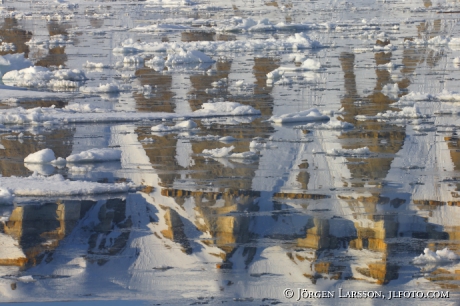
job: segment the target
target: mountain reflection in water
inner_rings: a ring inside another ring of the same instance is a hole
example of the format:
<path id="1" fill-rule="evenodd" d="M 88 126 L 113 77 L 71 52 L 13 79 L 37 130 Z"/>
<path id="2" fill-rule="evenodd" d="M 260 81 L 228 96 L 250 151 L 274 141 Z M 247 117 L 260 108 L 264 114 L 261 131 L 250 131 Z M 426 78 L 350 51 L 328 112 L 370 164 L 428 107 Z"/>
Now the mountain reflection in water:
<path id="1" fill-rule="evenodd" d="M 259 110 L 261 116 L 234 116 L 193 119 L 194 129 L 157 133 L 150 129 L 157 124 L 174 125 L 172 120 L 127 123 L 93 123 L 49 122 L 39 125 L 0 125 L 0 169 L 2 177 L 61 174 L 65 179 L 105 183 L 129 182 L 137 187 L 122 195 L 47 197 L 15 196 L 13 204 L 0 205 L 0 302 L 103 301 L 156 302 L 164 304 L 240 302 L 245 305 L 296 303 L 282 295 L 284 289 L 316 291 L 343 291 L 448 290 L 451 298 L 424 301 L 444 305 L 458 300 L 460 289 L 459 260 L 435 261 L 422 265 L 413 262 L 426 248 L 435 251 L 447 248 L 460 257 L 459 193 L 460 161 L 456 101 L 437 99 L 413 101 L 426 117 L 395 118 L 377 117 L 382 113 L 401 110 L 405 105 L 393 104 L 416 92 L 434 95 L 456 90 L 459 72 L 451 62 L 460 55 L 456 44 L 428 44 L 429 39 L 458 35 L 455 16 L 434 12 L 457 7 L 455 2 L 434 9 L 430 1 L 411 1 L 407 3 L 330 3 L 278 1 L 255 3 L 158 2 L 154 1 L 104 2 L 77 1 L 79 5 L 22 1 L 4 1 L 0 15 L 0 55 L 24 53 L 35 65 L 52 69 L 83 69 L 87 77 L 85 87 L 114 82 L 126 91 L 84 93 L 77 88 L 39 88 L 50 96 L 25 97 L 0 87 L 0 112 L 14 108 L 94 106 L 93 112 L 118 111 L 177 113 L 186 116 L 209 102 L 235 101 Z M 325 48 L 300 50 L 204 50 L 214 63 L 165 64 L 172 51 L 120 54 L 113 51 L 129 38 L 134 42 L 176 42 L 178 47 L 197 42 L 285 41 L 301 31 L 321 42 Z M 24 164 L 25 156 L 48 147 L 60 158 L 94 148 L 112 148 L 122 150 L 121 161 L 70 165 Z M 327 129 L 319 123 L 272 124 L 268 118 L 316 107 L 336 121 L 353 125 L 351 129 Z M 233 153 L 256 152 L 254 158 L 211 157 L 202 151 L 232 146 Z M 308 70 L 296 58 L 320 61 L 322 69 Z M 267 82 L 267 73 L 285 70 L 283 82 Z M 368 147 L 370 154 L 332 154 L 357 149 Z M 389 301 L 368 300 L 357 303 L 385 304 Z M 340 300 L 343 304 L 356 304 L 356 299 Z M 328 304 L 327 299 L 302 302 Z M 418 305 L 418 298 L 403 301 Z M 92 68 L 87 62 L 104 64 Z M 220 137 L 231 136 L 231 143 Z"/>

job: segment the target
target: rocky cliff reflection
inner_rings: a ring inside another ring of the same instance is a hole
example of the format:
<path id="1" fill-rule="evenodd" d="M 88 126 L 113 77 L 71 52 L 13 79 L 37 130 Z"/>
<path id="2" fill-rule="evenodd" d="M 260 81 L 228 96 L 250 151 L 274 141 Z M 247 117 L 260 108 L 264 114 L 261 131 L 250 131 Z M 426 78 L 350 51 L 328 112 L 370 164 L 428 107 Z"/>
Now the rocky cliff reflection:
<path id="1" fill-rule="evenodd" d="M 89 232 L 87 243 L 88 247 L 86 259 L 90 262 L 96 262 L 101 265 L 105 263 L 109 257 L 117 254 L 123 250 L 129 237 L 129 232 L 132 225 L 130 218 L 125 216 L 126 206 L 126 201 L 121 199 L 112 199 L 104 201 L 84 201 L 70 200 L 54 203 L 41 203 L 37 205 L 22 205 L 14 207 L 9 216 L 8 221 L 2 223 L 2 232 L 18 241 L 18 247 L 24 252 L 24 257 L 0 259 L 2 265 L 16 265 L 26 269 L 38 265 L 43 261 L 49 264 L 53 259 L 55 249 L 65 242 L 65 238 L 72 233 L 77 226 L 81 226 L 87 218 L 93 218 L 92 222 L 85 224 L 85 231 Z"/>

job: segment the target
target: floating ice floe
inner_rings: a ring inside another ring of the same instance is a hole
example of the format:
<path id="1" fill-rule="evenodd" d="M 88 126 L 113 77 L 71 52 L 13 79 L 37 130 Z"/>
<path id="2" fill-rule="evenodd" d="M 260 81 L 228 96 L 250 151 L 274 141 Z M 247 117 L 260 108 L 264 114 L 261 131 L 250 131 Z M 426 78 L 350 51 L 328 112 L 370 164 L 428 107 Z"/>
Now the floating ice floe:
<path id="1" fill-rule="evenodd" d="M 216 31 L 221 32 L 262 32 L 273 31 L 308 30 L 314 28 L 326 28 L 325 26 L 309 23 L 295 24 L 297 23 L 287 23 L 281 22 L 276 24 L 271 22 L 266 18 L 260 20 L 256 20 L 249 18 L 234 17 L 221 23 L 217 28 L 216 26 Z"/>
<path id="2" fill-rule="evenodd" d="M 187 132 L 182 132 L 177 134 L 176 138 L 180 139 L 184 139 L 196 141 L 216 141 L 221 137 L 217 135 L 202 135 L 204 136 L 196 135 L 192 135 L 191 133 Z"/>
<path id="3" fill-rule="evenodd" d="M 25 58 L 23 53 L 20 53 L 16 54 L 8 54 L 1 56 L 0 57 L 0 76 L 10 71 L 15 70 L 19 70 L 30 67 L 34 64 L 30 61 L 31 60 Z"/>
<path id="4" fill-rule="evenodd" d="M 36 87 L 41 88 L 45 87 L 54 88 L 74 88 L 79 87 L 80 82 L 84 81 L 87 79 L 83 71 L 76 69 L 71 70 L 69 69 L 61 69 L 52 71 L 45 67 L 35 66 L 30 67 L 19 70 L 12 70 L 3 75 L 2 81 L 7 85 L 23 87 Z"/>
<path id="5" fill-rule="evenodd" d="M 249 145 L 251 151 L 260 151 L 263 149 L 277 148 L 277 146 L 266 143 L 264 143 L 260 142 L 255 139 L 251 141 Z"/>
<path id="6" fill-rule="evenodd" d="M 40 107 L 29 109 L 25 109 L 21 107 L 0 110 L 0 124 L 32 124 L 36 125 L 48 122 L 59 124 L 60 122 L 65 123 L 95 123 L 118 122 L 133 122 L 145 120 L 158 120 L 180 118 L 186 117 L 191 118 L 221 117 L 230 116 L 239 116 L 260 115 L 260 111 L 255 109 L 251 106 L 245 105 L 235 102 L 216 102 L 214 103 L 203 103 L 202 109 L 186 114 L 164 113 L 146 113 L 115 111 L 110 111 L 96 108 L 88 104 L 71 104 L 62 109 L 58 109 L 53 107 Z"/>
<path id="7" fill-rule="evenodd" d="M 32 277 L 34 276 L 28 275 L 26 276 L 22 276 L 17 278 L 18 281 L 25 283 L 35 282 L 36 280 Z"/>
<path id="8" fill-rule="evenodd" d="M 68 37 L 64 35 L 60 34 L 52 36 L 50 36 L 49 39 L 40 39 L 36 37 L 34 37 L 27 42 L 25 44 L 29 46 L 39 48 L 46 49 L 50 49 L 55 47 L 69 44 L 73 44 L 72 40 L 67 39 Z"/>
<path id="9" fill-rule="evenodd" d="M 185 42 L 134 42 L 131 38 L 122 43 L 122 47 L 117 47 L 113 49 L 114 53 L 152 52 L 166 52 L 169 50 L 181 49 L 188 50 L 194 50 L 210 52 L 225 52 L 241 50 L 246 50 L 246 51 L 263 49 L 268 50 L 294 50 L 321 48 L 322 46 L 320 42 L 313 40 L 307 35 L 303 33 L 297 33 L 284 40 L 277 40 L 272 38 L 263 40 L 261 39 L 257 39 L 229 41 L 207 41 Z"/>
<path id="10" fill-rule="evenodd" d="M 383 113 L 378 113 L 378 114 L 374 116 L 358 115 L 354 117 L 359 120 L 378 119 L 386 120 L 397 119 L 408 119 L 423 118 L 427 118 L 430 116 L 421 114 L 419 107 L 416 105 L 412 106 L 414 107 L 405 107 L 400 111 L 393 111 L 389 110 Z"/>
<path id="11" fill-rule="evenodd" d="M 457 57 L 453 59 L 453 63 L 455 67 L 460 67 L 460 57 Z"/>
<path id="12" fill-rule="evenodd" d="M 384 86 L 383 87 L 381 91 L 382 93 L 391 99 L 397 99 L 398 97 L 399 91 L 400 93 L 399 87 L 397 83 L 393 84 L 388 84 Z"/>
<path id="13" fill-rule="evenodd" d="M 261 20 L 256 21 L 251 18 L 247 18 L 247 19 L 239 17 L 234 17 L 229 20 L 223 21 L 221 26 L 219 26 L 216 30 L 223 32 L 230 32 L 249 31 L 253 32 L 258 31 L 274 31 L 275 29 L 274 25 L 267 19 L 265 18 Z"/>
<path id="14" fill-rule="evenodd" d="M 145 66 L 152 68 L 158 67 L 162 67 L 164 66 L 166 61 L 162 58 L 158 56 L 154 56 L 154 57 L 150 59 L 145 61 Z"/>
<path id="15" fill-rule="evenodd" d="M 315 108 L 312 108 L 307 110 L 299 112 L 280 115 L 278 116 L 275 115 L 267 120 L 276 123 L 280 123 L 301 122 L 324 121 L 328 120 L 331 118 L 330 117 L 322 114 L 319 110 Z"/>
<path id="16" fill-rule="evenodd" d="M 99 162 L 112 161 L 116 161 L 121 159 L 121 154 L 122 154 L 121 150 L 115 149 L 105 148 L 100 149 L 92 149 L 68 156 L 66 159 L 67 163 L 82 163 Z"/>
<path id="17" fill-rule="evenodd" d="M 459 259 L 459 256 L 457 255 L 452 251 L 447 248 L 441 249 L 443 250 L 438 250 L 435 252 L 431 251 L 428 247 L 424 249 L 424 254 L 422 254 L 414 258 L 413 263 L 419 265 L 421 265 L 431 263 L 437 263 L 450 262 L 455 261 Z"/>
<path id="18" fill-rule="evenodd" d="M 397 47 L 392 45 L 393 44 L 390 44 L 386 45 L 383 46 L 381 45 L 376 45 L 373 47 L 373 51 L 376 52 L 380 52 L 385 51 L 383 52 L 393 51 L 397 49 Z"/>
<path id="19" fill-rule="evenodd" d="M 452 92 L 445 90 L 443 90 L 443 91 L 435 96 L 439 101 L 447 101 L 451 102 L 460 101 L 460 93 L 456 92 Z"/>
<path id="20" fill-rule="evenodd" d="M 234 82 L 234 86 L 237 87 L 243 87 L 244 83 L 245 84 L 244 80 L 238 80 Z"/>
<path id="21" fill-rule="evenodd" d="M 174 51 L 174 53 L 169 53 L 167 58 L 165 62 L 165 65 L 169 66 L 185 64 L 208 63 L 215 62 L 211 58 L 202 52 L 201 51 L 193 50 L 186 51 L 186 50 L 179 48 Z"/>
<path id="22" fill-rule="evenodd" d="M 327 150 L 327 155 L 336 156 L 354 156 L 352 157 L 359 156 L 366 156 L 370 154 L 371 154 L 371 152 L 368 147 L 362 147 L 364 148 L 350 149 L 335 149 Z"/>
<path id="23" fill-rule="evenodd" d="M 335 120 L 332 119 L 328 122 L 319 124 L 311 123 L 304 125 L 295 126 L 294 128 L 301 129 L 315 129 L 334 130 L 339 130 L 352 129 L 354 128 L 353 124 L 346 122 L 341 121 L 334 119 Z"/>
<path id="24" fill-rule="evenodd" d="M 56 160 L 55 154 L 54 154 L 53 150 L 47 148 L 30 154 L 24 159 L 24 163 L 28 163 L 41 164 L 49 163 L 55 160 Z"/>
<path id="25" fill-rule="evenodd" d="M 202 152 L 204 155 L 216 158 L 228 157 L 234 149 L 236 147 L 232 146 L 229 146 L 231 147 L 227 147 L 212 149 L 204 149 Z"/>
<path id="26" fill-rule="evenodd" d="M 143 63 L 144 63 L 144 58 L 139 56 L 128 56 L 123 58 L 123 64 L 128 65 L 139 65 Z"/>
<path id="27" fill-rule="evenodd" d="M 425 101 L 423 102 L 429 101 L 452 102 L 460 101 L 460 93 L 456 92 L 452 92 L 444 89 L 441 93 L 436 94 L 432 94 L 416 92 L 411 92 L 408 94 L 403 96 L 396 102 L 391 105 L 394 106 L 410 106 L 414 105 L 417 101 Z"/>
<path id="28" fill-rule="evenodd" d="M 279 85 L 288 85 L 292 83 L 292 79 L 289 77 L 298 77 L 298 72 L 313 71 L 317 71 L 321 69 L 321 63 L 312 59 L 306 59 L 301 65 L 300 67 L 286 67 L 282 66 L 272 71 L 267 74 L 267 86 L 271 86 L 272 84 Z M 308 75 L 303 75 L 306 79 L 310 79 L 312 77 Z"/>
<path id="29" fill-rule="evenodd" d="M 7 189 L 0 187 L 0 204 L 11 204 L 14 198 L 13 196 Z"/>
<path id="30" fill-rule="evenodd" d="M 120 193 L 127 192 L 130 188 L 128 184 L 124 183 L 108 184 L 83 181 L 74 181 L 66 180 L 63 176 L 58 174 L 48 177 L 42 176 L 35 173 L 29 177 L 0 177 L 0 186 L 8 191 L 11 195 L 18 196 L 42 196 L 46 197 L 61 196 L 72 196 L 98 194 L 111 193 Z"/>
<path id="31" fill-rule="evenodd" d="M 197 127 L 197 125 L 194 121 L 190 120 L 188 120 L 176 124 L 175 126 L 169 126 L 162 124 L 157 125 L 152 127 L 151 130 L 154 132 L 165 132 L 178 131 L 189 130 Z"/>
<path id="32" fill-rule="evenodd" d="M 8 104 L 12 106 L 16 106 L 19 102 L 24 101 L 33 101 L 49 99 L 49 100 L 54 99 L 66 99 L 70 98 L 70 94 L 66 93 L 58 92 L 51 92 L 31 90 L 21 90 L 21 88 L 13 87 L 15 86 L 10 86 L 0 85 L 0 100 L 3 103 Z"/>
<path id="33" fill-rule="evenodd" d="M 251 151 L 247 151 L 245 152 L 237 153 L 233 153 L 230 155 L 229 156 L 230 159 L 258 159 L 259 157 L 260 156 L 256 153 Z"/>
<path id="34" fill-rule="evenodd" d="M 111 66 L 103 63 L 98 63 L 86 61 L 86 63 L 82 65 L 84 66 L 82 67 L 93 69 L 98 68 L 102 69 L 103 68 L 111 68 Z"/>
<path id="35" fill-rule="evenodd" d="M 258 155 L 254 152 L 249 151 L 240 153 L 230 153 L 236 148 L 233 146 L 229 146 L 231 147 L 227 147 L 212 149 L 203 149 L 202 154 L 209 157 L 218 158 L 222 158 L 241 159 L 257 159 Z"/>
<path id="36" fill-rule="evenodd" d="M 417 92 L 411 92 L 401 97 L 398 102 L 393 103 L 392 106 L 413 106 L 415 102 L 420 101 L 430 101 L 436 98 L 434 96 L 430 94 Z"/>
<path id="37" fill-rule="evenodd" d="M 12 43 L 2 42 L 0 45 L 0 51 L 3 52 L 7 52 L 12 51 L 12 52 L 16 51 L 16 46 Z"/>
<path id="38" fill-rule="evenodd" d="M 100 83 L 98 87 L 84 86 L 80 87 L 78 91 L 89 94 L 102 93 L 117 93 L 126 90 L 130 89 L 130 85 L 122 85 L 115 83 L 108 83 L 106 84 L 101 84 Z"/>
<path id="39" fill-rule="evenodd" d="M 194 29 L 193 27 L 184 25 L 176 24 L 153 24 L 155 25 L 142 26 L 138 26 L 131 29 L 131 31 L 140 32 L 158 32 L 175 31 L 179 30 L 181 31 L 186 30 L 190 30 Z"/>
<path id="40" fill-rule="evenodd" d="M 459 45 L 460 45 L 460 39 L 458 38 L 452 38 L 444 36 L 440 35 L 442 36 L 436 36 L 429 39 L 417 38 L 412 39 L 410 40 L 406 40 L 404 41 L 404 45 L 409 46 L 413 46 L 413 45 L 417 46 L 424 45 L 441 46 L 446 45 L 454 49 Z"/>
<path id="41" fill-rule="evenodd" d="M 219 141 L 224 143 L 228 143 L 236 141 L 236 139 L 234 137 L 230 136 L 226 136 L 218 138 Z"/>
<path id="42" fill-rule="evenodd" d="M 413 130 L 421 132 L 435 131 L 437 130 L 436 126 L 430 125 L 415 125 L 414 127 L 413 125 Z"/>

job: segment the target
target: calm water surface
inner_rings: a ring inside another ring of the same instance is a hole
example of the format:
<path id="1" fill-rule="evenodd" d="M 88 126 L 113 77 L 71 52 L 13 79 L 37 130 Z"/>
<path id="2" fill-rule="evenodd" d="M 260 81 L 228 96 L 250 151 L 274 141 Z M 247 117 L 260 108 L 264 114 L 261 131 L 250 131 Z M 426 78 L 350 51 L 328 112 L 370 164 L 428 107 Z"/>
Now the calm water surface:
<path id="1" fill-rule="evenodd" d="M 456 259 L 417 264 L 412 261 L 427 248 L 433 251 L 447 248 L 459 256 L 460 216 L 459 186 L 460 168 L 458 102 L 422 99 L 416 102 L 423 118 L 374 118 L 379 113 L 401 110 L 403 106 L 391 105 L 414 91 L 438 96 L 443 90 L 458 91 L 460 72 L 453 59 L 460 56 L 460 44 L 426 43 L 430 38 L 460 38 L 457 1 L 366 1 L 350 2 L 328 1 L 162 1 L 131 2 L 117 1 L 5 1 L 0 12 L 0 40 L 14 45 L 15 49 L 1 48 L 0 55 L 22 53 L 38 67 L 83 69 L 88 78 L 85 87 L 114 82 L 129 89 L 114 93 L 86 94 L 77 88 L 45 97 L 22 99 L 0 93 L 0 113 L 8 108 L 63 107 L 77 103 L 109 110 L 190 114 L 209 101 L 235 101 L 261 110 L 261 116 L 215 117 L 193 120 L 198 126 L 192 130 L 154 134 L 150 128 L 163 122 L 70 124 L 45 126 L 22 125 L 10 126 L 0 132 L 0 169 L 2 177 L 60 174 L 69 179 L 106 183 L 133 182 L 139 187 L 127 194 L 74 197 L 16 197 L 12 205 L 1 205 L 0 239 L 13 239 L 24 256 L 0 258 L 0 302 L 90 301 L 101 303 L 175 304 L 238 304 L 243 305 L 308 304 L 332 304 L 330 299 L 306 298 L 297 302 L 299 290 L 334 292 L 336 304 L 456 304 L 460 297 L 460 262 Z M 301 31 L 320 42 L 325 48 L 298 50 L 236 50 L 205 52 L 215 63 L 151 66 L 146 63 L 155 56 L 166 58 L 166 52 L 113 53 L 128 38 L 141 42 L 222 42 L 276 39 L 285 40 Z M 25 156 L 48 147 L 62 158 L 89 149 L 110 147 L 122 150 L 122 161 L 94 163 L 77 168 L 23 164 Z M 272 116 L 302 111 L 313 107 L 328 113 L 333 119 L 354 125 L 349 129 L 322 129 L 319 123 L 274 124 L 266 120 Z M 272 23 L 311 24 L 310 29 L 258 31 L 223 31 L 221 24 L 233 17 L 250 18 L 256 21 L 266 18 Z M 267 74 L 280 67 L 300 67 L 293 61 L 296 56 L 321 62 L 321 69 L 286 72 L 289 78 L 279 84 L 267 84 Z M 202 150 L 234 146 L 234 152 L 256 151 L 259 158 L 247 160 L 206 157 Z M 449 291 L 449 298 L 389 298 L 394 290 Z M 379 291 L 384 298 L 370 299 L 337 298 L 340 291 Z M 331 154 L 335 150 L 365 148 L 370 149 L 367 155 Z M 146 32 L 131 29 L 154 24 L 177 25 Z M 143 57 L 144 62 L 123 63 L 125 56 Z M 49 43 L 50 37 L 62 34 L 67 43 Z M 84 68 L 86 61 L 105 64 L 104 68 Z M 236 141 L 226 144 L 217 139 L 231 135 Z M 287 299 L 282 291 L 293 288 L 295 297 Z M 148 95 L 142 90 L 147 84 L 154 89 Z M 249 145 L 254 139 L 261 144 L 257 149 Z"/>

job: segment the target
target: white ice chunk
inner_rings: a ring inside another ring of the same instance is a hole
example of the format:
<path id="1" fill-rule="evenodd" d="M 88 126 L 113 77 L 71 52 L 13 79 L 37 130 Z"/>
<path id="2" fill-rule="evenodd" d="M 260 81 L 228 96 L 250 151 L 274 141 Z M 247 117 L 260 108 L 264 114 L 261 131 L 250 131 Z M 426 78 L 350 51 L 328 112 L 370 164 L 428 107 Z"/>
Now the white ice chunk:
<path id="1" fill-rule="evenodd" d="M 230 136 L 225 136 L 218 139 L 221 142 L 225 143 L 229 143 L 237 140 L 234 137 Z"/>
<path id="2" fill-rule="evenodd" d="M 280 115 L 281 116 L 273 116 L 268 120 L 275 123 L 301 122 L 308 122 L 317 121 L 328 120 L 331 118 L 330 117 L 322 114 L 319 110 L 315 108 L 312 108 L 307 110 L 299 112 Z"/>
<path id="3" fill-rule="evenodd" d="M 24 160 L 25 163 L 31 163 L 40 164 L 49 163 L 56 159 L 55 155 L 53 151 L 53 150 L 47 148 L 34 153 L 28 155 Z"/>
<path id="4" fill-rule="evenodd" d="M 95 162 L 116 161 L 121 159 L 121 150 L 115 149 L 105 148 L 100 149 L 92 149 L 68 156 L 65 160 L 69 163 L 80 163 Z"/>
<path id="5" fill-rule="evenodd" d="M 186 51 L 182 49 L 178 49 L 172 54 L 168 54 L 165 64 L 168 66 L 183 64 L 207 63 L 211 63 L 214 62 L 211 58 L 202 52 L 197 50 L 194 50 Z"/>
<path id="6" fill-rule="evenodd" d="M 192 118 L 201 118 L 223 116 L 238 116 L 259 115 L 260 111 L 255 109 L 251 106 L 242 104 L 235 102 L 217 102 L 215 103 L 203 103 L 202 109 L 185 114 L 163 113 L 145 113 L 122 111 L 113 111 L 96 108 L 88 104 L 83 104 L 73 103 L 62 109 L 40 107 L 29 109 L 25 109 L 21 107 L 0 110 L 0 124 L 17 124 L 21 125 L 28 124 L 37 124 L 51 121 L 55 123 L 64 122 L 80 123 L 89 122 L 95 123 L 110 122 L 133 122 L 145 120 L 156 120 L 180 118 L 186 116 Z"/>
<path id="7" fill-rule="evenodd" d="M 30 60 L 25 58 L 24 53 L 20 53 L 18 54 L 9 54 L 1 56 L 0 57 L 0 76 L 10 71 L 15 70 L 20 70 L 32 66 L 33 64 Z"/>
<path id="8" fill-rule="evenodd" d="M 101 84 L 97 87 L 83 86 L 79 88 L 80 92 L 92 94 L 90 93 L 116 93 L 121 91 L 124 89 L 123 86 L 119 85 L 115 83 L 108 83 L 106 84 Z"/>
<path id="9" fill-rule="evenodd" d="M 318 124 L 311 123 L 304 125 L 295 126 L 295 128 L 300 129 L 314 129 L 333 130 L 341 130 L 350 129 L 354 128 L 353 124 L 346 122 L 340 121 L 335 119 L 331 119 L 330 121 L 326 123 Z"/>
<path id="10" fill-rule="evenodd" d="M 235 153 L 231 154 L 230 157 L 232 159 L 255 159 L 259 158 L 259 155 L 257 153 L 250 151 L 245 151 L 247 152 Z"/>
<path id="11" fill-rule="evenodd" d="M 320 62 L 316 61 L 312 59 L 308 59 L 304 61 L 301 66 L 303 68 L 311 70 L 317 70 L 321 69 L 321 66 Z"/>
<path id="12" fill-rule="evenodd" d="M 332 149 L 327 151 L 327 155 L 336 156 L 362 156 L 369 155 L 371 152 L 368 147 L 362 147 L 364 148 L 350 149 Z"/>
<path id="13" fill-rule="evenodd" d="M 438 250 L 435 252 L 431 251 L 428 247 L 424 249 L 424 254 L 421 254 L 421 255 L 414 258 L 413 263 L 416 264 L 421 265 L 429 263 L 439 263 L 453 261 L 457 260 L 460 258 L 455 253 L 447 248 L 441 249 L 443 250 Z"/>
<path id="14" fill-rule="evenodd" d="M 197 127 L 197 124 L 192 120 L 188 120 L 176 124 L 175 126 L 169 126 L 162 124 L 156 125 L 158 126 L 154 126 L 150 129 L 154 132 L 164 132 L 179 131 L 192 129 Z"/>
<path id="15" fill-rule="evenodd" d="M 0 187 L 0 204 L 11 204 L 13 200 L 13 196 L 12 195 L 7 189 Z"/>
<path id="16" fill-rule="evenodd" d="M 236 147 L 232 146 L 229 146 L 231 147 L 227 147 L 212 149 L 205 149 L 201 152 L 205 155 L 216 158 L 228 157 L 234 149 Z"/>
<path id="17" fill-rule="evenodd" d="M 33 66 L 23 69 L 10 71 L 5 74 L 2 79 L 6 85 L 24 87 L 76 87 L 75 82 L 83 81 L 87 79 L 83 71 L 76 69 L 71 70 L 67 69 L 52 71 L 45 67 Z M 73 83 L 67 82 L 61 82 L 64 81 L 70 81 Z"/>
<path id="18" fill-rule="evenodd" d="M 84 181 L 75 181 L 65 180 L 63 176 L 58 174 L 48 177 L 42 176 L 35 173 L 29 177 L 0 177 L 0 186 L 16 196 L 43 196 L 47 197 L 56 196 L 72 196 L 98 194 L 127 192 L 130 188 L 126 183 L 107 184 Z"/>
<path id="19" fill-rule="evenodd" d="M 393 119 L 407 119 L 424 118 L 429 117 L 426 115 L 422 115 L 418 106 L 414 105 L 413 107 L 405 107 L 400 111 L 395 111 L 389 110 L 383 113 L 378 113 L 376 116 L 372 116 L 358 115 L 354 117 L 359 120 L 376 119 L 382 119 L 386 120 Z"/>

